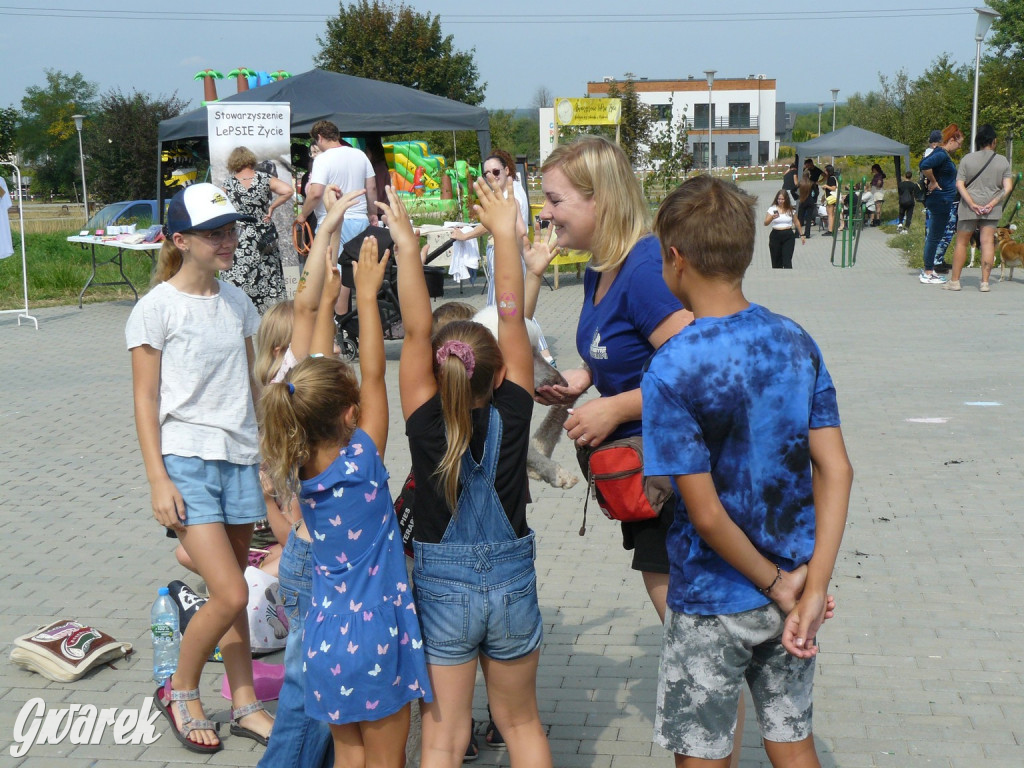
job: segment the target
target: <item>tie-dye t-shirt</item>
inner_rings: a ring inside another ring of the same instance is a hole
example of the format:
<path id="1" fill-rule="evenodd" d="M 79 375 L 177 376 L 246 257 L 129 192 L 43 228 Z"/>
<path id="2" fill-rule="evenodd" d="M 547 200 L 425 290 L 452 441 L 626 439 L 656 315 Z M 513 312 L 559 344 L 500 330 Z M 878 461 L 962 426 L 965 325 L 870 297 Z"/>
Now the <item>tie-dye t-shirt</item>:
<path id="1" fill-rule="evenodd" d="M 664 344 L 654 356 L 642 380 L 645 474 L 654 476 L 711 473 L 720 500 L 732 519 L 765 556 L 788 570 L 808 561 L 814 549 L 815 524 L 808 430 L 840 425 L 834 386 L 814 340 L 795 322 L 752 303 L 747 309 L 726 317 L 700 318 Z M 695 532 L 681 500 L 667 542 L 671 566 L 668 602 L 673 611 L 706 615 L 734 614 L 770 603 L 753 584 L 716 554 Z"/>

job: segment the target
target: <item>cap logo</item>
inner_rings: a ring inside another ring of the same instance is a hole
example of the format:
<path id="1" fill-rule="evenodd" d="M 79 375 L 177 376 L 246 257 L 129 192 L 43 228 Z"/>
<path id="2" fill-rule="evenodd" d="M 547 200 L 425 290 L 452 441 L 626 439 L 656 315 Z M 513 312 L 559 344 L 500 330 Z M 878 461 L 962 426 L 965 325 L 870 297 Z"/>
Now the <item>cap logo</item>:
<path id="1" fill-rule="evenodd" d="M 227 204 L 227 200 L 223 194 L 216 192 L 209 201 L 213 204 L 222 206 Z"/>

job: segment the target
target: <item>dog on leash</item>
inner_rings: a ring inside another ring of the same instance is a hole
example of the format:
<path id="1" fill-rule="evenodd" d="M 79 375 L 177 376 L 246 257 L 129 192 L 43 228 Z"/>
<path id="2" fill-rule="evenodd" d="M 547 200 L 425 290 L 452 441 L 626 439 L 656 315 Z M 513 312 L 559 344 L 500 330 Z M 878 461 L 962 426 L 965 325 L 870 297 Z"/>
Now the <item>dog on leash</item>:
<path id="1" fill-rule="evenodd" d="M 531 439 L 527 459 L 528 476 L 559 488 L 572 488 L 580 479 L 575 472 L 566 469 L 551 457 L 555 446 L 564 432 L 563 426 L 568 417 L 568 406 L 551 406 Z M 568 383 L 561 374 L 537 352 L 538 326 L 528 319 L 527 328 L 534 351 L 534 388 L 558 384 L 564 386 Z M 498 328 L 497 307 L 492 305 L 477 312 L 472 321 L 485 325 L 496 337 Z"/>
<path id="2" fill-rule="evenodd" d="M 996 230 L 997 248 L 1000 255 L 1000 273 L 999 282 L 1003 281 L 1004 268 L 1009 267 L 1009 280 L 1013 281 L 1013 271 L 1015 267 L 1024 267 L 1024 244 L 1013 240 L 1010 228 L 1000 228 Z"/>

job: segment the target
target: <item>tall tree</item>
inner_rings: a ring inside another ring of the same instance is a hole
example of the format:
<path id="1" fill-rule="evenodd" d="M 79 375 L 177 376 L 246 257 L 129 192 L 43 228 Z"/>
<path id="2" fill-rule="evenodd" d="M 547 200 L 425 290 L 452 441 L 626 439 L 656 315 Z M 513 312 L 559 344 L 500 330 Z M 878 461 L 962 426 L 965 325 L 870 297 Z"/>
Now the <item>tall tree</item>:
<path id="1" fill-rule="evenodd" d="M 1024 0 L 989 0 L 988 5 L 1001 16 L 993 22 L 991 34 L 988 39 L 988 44 L 992 47 L 1002 56 L 1014 56 L 1019 57 L 1024 55 Z"/>
<path id="2" fill-rule="evenodd" d="M 618 82 L 614 82 L 609 86 L 608 97 L 621 99 L 620 138 L 620 145 L 636 170 L 646 165 L 650 146 L 652 139 L 651 135 L 654 123 L 651 107 L 641 101 L 635 89 L 634 77 L 633 73 L 626 73 L 621 89 Z"/>
<path id="3" fill-rule="evenodd" d="M 5 108 L 0 108 L 0 159 L 5 159 L 17 152 L 17 140 L 16 136 L 18 113 L 14 107 L 9 107 Z"/>
<path id="4" fill-rule="evenodd" d="M 554 103 L 554 96 L 548 87 L 542 85 L 537 88 L 534 93 L 531 105 L 538 108 L 547 107 L 553 107 Z"/>
<path id="5" fill-rule="evenodd" d="M 455 50 L 452 36 L 442 34 L 439 16 L 418 12 L 403 4 L 394 5 L 380 0 L 360 0 L 341 6 L 337 17 L 328 20 L 326 33 L 317 39 L 321 49 L 314 59 L 317 67 L 341 73 L 400 84 L 475 106 L 483 101 L 486 83 L 479 83 L 479 74 L 473 58 L 474 49 L 464 52 Z"/>
<path id="6" fill-rule="evenodd" d="M 78 114 L 88 115 L 92 112 L 97 89 L 95 84 L 88 82 L 79 72 L 69 75 L 58 70 L 45 69 L 46 86 L 30 86 L 22 100 L 22 116 L 18 131 L 19 148 L 25 160 L 33 166 L 33 190 L 43 194 L 71 192 L 78 177 L 79 157 L 75 125 L 71 115 Z"/>
<path id="7" fill-rule="evenodd" d="M 188 104 L 174 95 L 167 97 L 155 97 L 135 91 L 126 95 L 117 88 L 103 94 L 98 105 L 98 113 L 91 123 L 91 129 L 84 137 L 88 155 L 87 174 L 90 195 L 101 201 L 108 202 L 124 199 L 147 199 L 155 197 L 157 180 L 158 122 L 180 115 Z"/>

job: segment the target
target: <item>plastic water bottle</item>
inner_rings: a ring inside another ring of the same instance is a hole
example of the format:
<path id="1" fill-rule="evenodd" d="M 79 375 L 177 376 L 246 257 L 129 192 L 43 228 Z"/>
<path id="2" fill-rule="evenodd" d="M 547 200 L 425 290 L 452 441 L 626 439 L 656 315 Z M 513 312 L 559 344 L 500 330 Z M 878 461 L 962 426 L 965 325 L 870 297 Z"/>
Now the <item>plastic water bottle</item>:
<path id="1" fill-rule="evenodd" d="M 178 659 L 180 637 L 178 611 L 167 587 L 160 587 L 151 611 L 151 630 L 153 650 L 153 676 L 155 682 L 162 683 L 176 671 Z"/>

